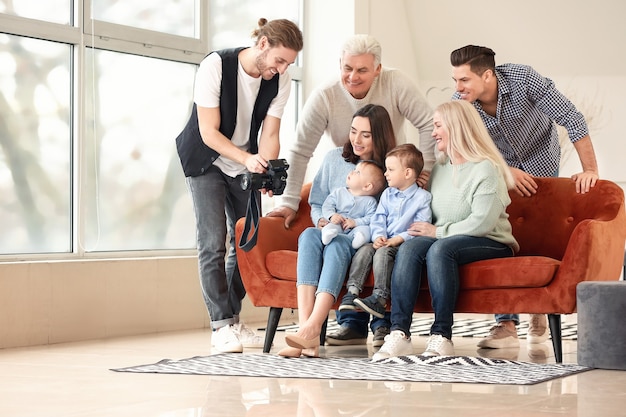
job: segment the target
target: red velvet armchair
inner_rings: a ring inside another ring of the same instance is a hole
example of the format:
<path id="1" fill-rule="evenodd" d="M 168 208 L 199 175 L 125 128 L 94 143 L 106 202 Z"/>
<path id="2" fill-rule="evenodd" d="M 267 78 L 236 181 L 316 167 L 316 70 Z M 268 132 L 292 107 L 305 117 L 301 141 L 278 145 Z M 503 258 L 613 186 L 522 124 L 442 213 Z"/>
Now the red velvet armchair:
<path id="1" fill-rule="evenodd" d="M 605 280 L 618 280 L 622 269 L 626 237 L 626 216 L 623 190 L 611 181 L 601 180 L 586 194 L 576 194 L 574 181 L 567 178 L 537 178 L 539 189 L 533 197 L 521 197 L 511 191 L 512 204 L 507 208 L 514 235 L 522 248 L 516 257 L 475 262 L 461 267 L 461 287 L 455 311 L 461 313 L 542 313 L 548 315 L 556 361 L 562 362 L 561 335 L 561 315 L 576 312 L 576 285 L 582 281 Z M 282 218 L 260 218 L 257 245 L 248 253 L 237 248 L 239 267 L 244 285 L 253 305 L 270 307 L 264 348 L 264 352 L 269 352 L 283 308 L 297 308 L 296 285 L 297 240 L 300 233 L 312 225 L 308 200 L 310 184 L 303 186 L 298 216 L 289 229 L 285 229 Z M 432 312 L 429 295 L 425 277 L 414 312 Z M 240 240 L 244 223 L 242 218 L 236 225 L 236 241 Z M 374 278 L 370 275 L 365 294 L 371 292 Z"/>

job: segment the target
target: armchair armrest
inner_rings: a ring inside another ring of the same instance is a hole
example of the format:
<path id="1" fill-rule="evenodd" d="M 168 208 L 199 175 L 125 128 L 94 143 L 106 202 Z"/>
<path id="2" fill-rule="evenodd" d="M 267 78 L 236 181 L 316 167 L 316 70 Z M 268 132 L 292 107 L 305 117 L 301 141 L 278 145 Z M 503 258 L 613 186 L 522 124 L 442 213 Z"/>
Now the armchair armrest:
<path id="1" fill-rule="evenodd" d="M 554 294 L 557 300 L 570 300 L 571 306 L 563 306 L 565 311 L 574 311 L 576 298 L 576 285 L 583 281 L 602 281 L 619 279 L 622 267 L 622 259 L 624 252 L 624 239 L 626 223 L 623 207 L 616 219 L 610 221 L 596 220 L 585 220 L 578 224 L 574 230 L 567 247 L 561 264 L 553 282 L 558 283 L 559 294 Z M 568 297 L 563 296 L 563 291 L 570 292 Z"/>
<path id="2" fill-rule="evenodd" d="M 558 284 L 558 293 L 552 294 L 556 300 L 569 300 L 569 305 L 563 307 L 563 311 L 575 311 L 576 289 L 577 284 L 583 281 L 603 281 L 619 279 L 622 267 L 626 232 L 626 214 L 624 206 L 623 195 L 619 189 L 615 193 L 616 201 L 611 201 L 607 198 L 603 199 L 602 208 L 591 218 L 583 220 L 575 227 L 571 235 L 564 253 L 561 264 L 553 282 Z M 566 297 L 563 292 L 569 293 Z M 603 183 L 603 187 L 609 187 Z"/>
<path id="3" fill-rule="evenodd" d="M 306 228 L 312 226 L 309 216 L 304 213 L 300 213 L 288 230 L 284 228 L 284 219 L 279 217 L 261 217 L 258 224 L 257 243 L 248 253 L 237 247 L 237 256 L 240 273 L 249 298 L 254 305 L 258 305 L 260 297 L 268 287 L 268 282 L 275 279 L 269 272 L 266 265 L 266 257 L 271 252 L 281 250 L 288 250 L 297 251 L 297 244 L 300 233 Z M 239 242 L 245 225 L 245 218 L 240 218 L 236 224 L 235 232 L 236 236 L 235 242 Z"/>
<path id="4" fill-rule="evenodd" d="M 262 294 L 265 286 L 267 282 L 273 279 L 267 269 L 265 261 L 267 254 L 273 251 L 283 249 L 291 249 L 296 250 L 297 246 L 297 240 L 299 233 L 293 230 L 284 228 L 284 219 L 271 217 L 261 217 L 258 224 L 257 243 L 250 251 L 246 252 L 238 247 L 236 248 L 238 264 L 243 283 L 250 298 L 253 304 L 257 306 L 256 294 Z M 235 241 L 239 243 L 245 224 L 245 218 L 242 218 L 237 221 L 235 229 L 236 238 Z"/>

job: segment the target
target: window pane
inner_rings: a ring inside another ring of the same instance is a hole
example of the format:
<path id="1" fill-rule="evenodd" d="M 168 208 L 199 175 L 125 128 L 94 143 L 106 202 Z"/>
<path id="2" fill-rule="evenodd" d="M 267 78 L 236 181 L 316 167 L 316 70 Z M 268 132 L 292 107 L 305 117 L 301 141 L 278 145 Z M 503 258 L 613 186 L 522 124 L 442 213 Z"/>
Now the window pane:
<path id="1" fill-rule="evenodd" d="M 42 20 L 54 23 L 70 25 L 71 11 L 70 4 L 71 0 L 0 0 L 0 13 L 4 13 L 34 19 Z"/>
<path id="2" fill-rule="evenodd" d="M 243 0 L 210 0 L 209 21 L 211 36 L 210 44 L 214 50 L 250 45 L 252 41 L 251 33 L 257 26 L 258 18 L 265 18 L 269 20 L 281 18 L 291 20 L 300 26 L 299 19 L 300 1 L 292 0 L 261 0 L 257 1 Z"/>
<path id="3" fill-rule="evenodd" d="M 71 94 L 70 71 L 70 46 L 41 40 L 0 34 L 0 249 L 1 254 L 67 252 L 71 250 L 71 149 L 71 129 L 70 106 Z"/>
<path id="4" fill-rule="evenodd" d="M 197 13 L 199 9 L 198 0 L 154 0 L 148 1 L 126 0 L 98 0 L 93 3 L 93 19 L 138 28 L 193 38 L 199 38 L 198 18 Z"/>
<path id="5" fill-rule="evenodd" d="M 195 225 L 193 211 L 175 146 L 175 138 L 183 128 L 189 116 L 193 93 L 193 85 L 196 66 L 157 59 L 99 50 L 87 52 L 87 95 L 86 106 L 87 128 L 85 147 L 85 157 L 87 184 L 82 188 L 87 202 L 86 213 L 85 250 L 90 251 L 195 248 Z"/>

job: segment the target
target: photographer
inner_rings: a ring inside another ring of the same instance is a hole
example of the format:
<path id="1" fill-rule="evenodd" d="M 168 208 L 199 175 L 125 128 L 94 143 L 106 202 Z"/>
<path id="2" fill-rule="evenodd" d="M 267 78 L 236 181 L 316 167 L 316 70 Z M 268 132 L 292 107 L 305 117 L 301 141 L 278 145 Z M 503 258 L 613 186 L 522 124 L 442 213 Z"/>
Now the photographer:
<path id="1" fill-rule="evenodd" d="M 238 320 L 245 292 L 236 262 L 235 221 L 245 216 L 251 190 L 242 190 L 241 178 L 246 171 L 259 174 L 266 173 L 268 161 L 276 158 L 279 151 L 280 119 L 289 96 L 291 81 L 287 69 L 303 46 L 302 33 L 294 23 L 283 19 L 268 21 L 262 18 L 252 34 L 256 40 L 254 46 L 217 51 L 207 55 L 200 64 L 196 77 L 192 114 L 184 130 L 176 139 L 177 148 L 193 202 L 196 220 L 200 284 L 213 329 L 212 346 L 218 352 L 242 352 L 244 347 L 262 347 L 262 340 Z M 230 246 L 226 261 L 226 235 L 230 235 Z"/>

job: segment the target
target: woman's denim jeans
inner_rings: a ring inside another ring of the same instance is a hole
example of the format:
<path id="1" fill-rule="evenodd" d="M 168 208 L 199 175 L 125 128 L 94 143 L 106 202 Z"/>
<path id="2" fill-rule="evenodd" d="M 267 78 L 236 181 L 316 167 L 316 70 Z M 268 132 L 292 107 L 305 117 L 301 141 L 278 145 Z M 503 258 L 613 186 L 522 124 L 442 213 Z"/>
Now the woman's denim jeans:
<path id="1" fill-rule="evenodd" d="M 239 272 L 236 260 L 235 222 L 246 214 L 249 192 L 241 189 L 239 179 L 230 177 L 222 173 L 219 168 L 212 166 L 205 175 L 194 177 L 187 177 L 187 183 L 192 197 L 196 220 L 199 273 L 203 297 L 210 316 L 212 329 L 237 322 L 243 299 L 246 293 Z M 225 262 L 227 233 L 230 238 L 230 245 L 227 259 Z"/>
<path id="2" fill-rule="evenodd" d="M 321 240 L 321 230 L 311 226 L 301 233 L 298 240 L 297 279 L 297 285 L 309 285 L 317 288 L 316 294 L 322 292 L 330 293 L 337 299 L 344 282 L 347 270 L 355 251 L 352 247 L 352 238 L 345 234 L 341 234 L 335 237 L 328 245 L 324 246 Z"/>
<path id="3" fill-rule="evenodd" d="M 465 236 L 461 235 L 438 239 L 427 237 L 416 237 L 403 243 L 399 248 L 392 275 L 391 286 L 391 319 L 392 323 L 391 330 L 402 330 L 408 337 L 414 308 L 417 298 L 424 266 L 426 266 L 429 287 L 435 318 L 430 333 L 442 335 L 447 338 L 452 337 L 453 314 L 459 291 L 459 266 L 465 264 L 486 259 L 508 257 L 513 255 L 512 248 L 488 238 Z"/>

